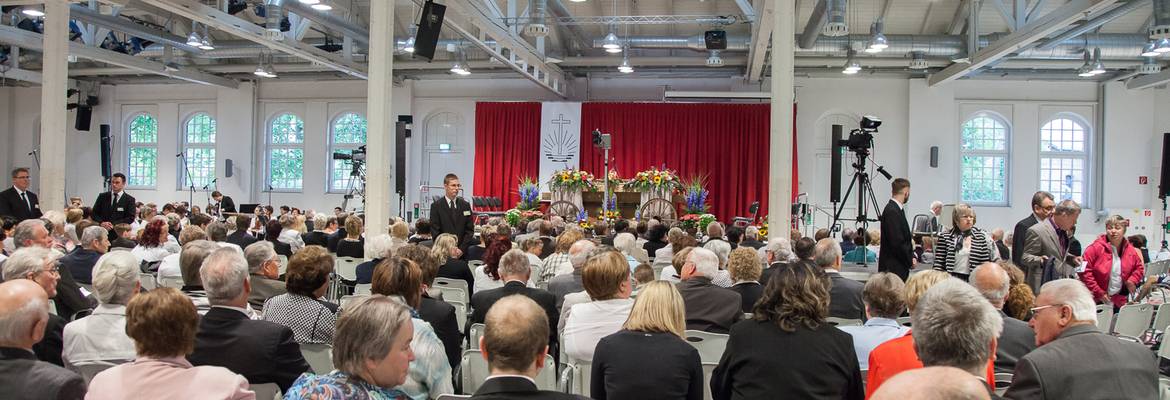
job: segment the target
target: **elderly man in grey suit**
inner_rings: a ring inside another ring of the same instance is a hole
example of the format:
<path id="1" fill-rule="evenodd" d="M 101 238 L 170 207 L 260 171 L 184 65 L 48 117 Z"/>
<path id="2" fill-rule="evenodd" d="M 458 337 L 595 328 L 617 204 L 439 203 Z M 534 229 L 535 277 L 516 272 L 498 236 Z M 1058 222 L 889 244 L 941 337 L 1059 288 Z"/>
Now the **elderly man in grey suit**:
<path id="1" fill-rule="evenodd" d="M 1150 350 L 1139 344 L 1125 341 L 1102 333 L 1096 328 L 1096 311 L 1093 297 L 1085 286 L 1077 279 L 1059 279 L 1044 284 L 1035 302 L 1034 315 L 1029 323 L 1036 334 L 1036 343 L 1039 347 L 1019 360 L 1016 366 L 1012 384 L 1004 395 L 1010 399 L 1158 399 L 1158 371 L 1156 358 L 1151 355 Z"/>
<path id="2" fill-rule="evenodd" d="M 38 360 L 32 349 L 33 345 L 42 340 L 48 320 L 48 295 L 36 282 L 25 279 L 13 279 L 0 285 L 0 317 L 5 323 L 0 325 L 0 390 L 5 394 L 4 398 L 39 399 L 82 399 L 86 392 L 86 385 L 81 376 L 64 368 Z"/>
<path id="3" fill-rule="evenodd" d="M 829 312 L 830 317 L 860 320 L 864 319 L 864 304 L 862 298 L 864 286 L 861 282 L 846 278 L 840 274 L 842 259 L 842 252 L 839 244 L 835 239 L 825 238 L 816 243 L 814 250 L 814 261 L 831 279 L 830 293 Z"/>
<path id="4" fill-rule="evenodd" d="M 995 353 L 998 337 L 1002 329 L 1002 321 L 991 304 L 969 285 L 956 278 L 949 278 L 930 287 L 919 300 L 914 312 L 911 316 L 915 351 L 924 366 L 947 366 L 961 369 L 982 380 L 988 363 Z M 990 383 L 984 382 L 990 394 L 991 388 Z"/>
<path id="5" fill-rule="evenodd" d="M 970 284 L 976 288 L 983 297 L 987 299 L 998 312 L 1003 322 L 1003 331 L 998 337 L 994 367 L 996 373 L 1012 373 L 1018 360 L 1036 348 L 1034 333 L 1027 323 L 1006 315 L 1002 310 L 1007 295 L 1009 291 L 1010 279 L 1006 270 L 998 264 L 989 262 L 977 266 L 969 277 Z"/>
<path id="6" fill-rule="evenodd" d="M 1035 224 L 1027 230 L 1024 249 L 1021 259 L 1026 275 L 1026 281 L 1032 288 L 1034 292 L 1039 292 L 1040 285 L 1044 283 L 1044 276 L 1046 268 L 1051 264 L 1055 278 L 1076 278 L 1076 268 L 1081 264 L 1081 257 L 1072 255 L 1069 250 L 1069 244 L 1072 238 L 1070 233 L 1076 223 L 1081 211 L 1080 207 L 1074 200 L 1064 200 L 1058 204 L 1050 218 L 1044 222 Z"/>
<path id="7" fill-rule="evenodd" d="M 248 264 L 250 278 L 251 290 L 249 297 L 249 304 L 256 310 L 261 310 L 266 300 L 287 292 L 285 281 L 279 280 L 279 267 L 280 261 L 272 243 L 268 241 L 261 241 L 248 245 L 244 250 L 244 256 Z"/>

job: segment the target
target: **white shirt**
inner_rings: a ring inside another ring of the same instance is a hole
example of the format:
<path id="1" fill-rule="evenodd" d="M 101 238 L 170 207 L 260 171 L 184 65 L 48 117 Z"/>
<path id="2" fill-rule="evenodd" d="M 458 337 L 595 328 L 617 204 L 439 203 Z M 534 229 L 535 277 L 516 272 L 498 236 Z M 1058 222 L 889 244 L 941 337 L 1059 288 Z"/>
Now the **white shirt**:
<path id="1" fill-rule="evenodd" d="M 862 326 L 840 326 L 839 329 L 853 336 L 853 341 L 860 368 L 868 371 L 868 361 L 870 352 L 879 345 L 887 341 L 904 336 L 909 332 L 910 328 L 898 324 L 896 320 L 876 317 L 870 319 Z"/>
<path id="2" fill-rule="evenodd" d="M 161 261 L 166 257 L 172 254 L 176 254 L 178 252 L 172 252 L 166 246 L 150 247 L 143 247 L 141 244 L 131 250 L 131 254 L 135 256 L 140 262 L 152 262 Z"/>
<path id="3" fill-rule="evenodd" d="M 64 328 L 62 358 L 67 366 L 72 366 L 79 362 L 104 361 L 124 362 L 134 360 L 136 356 L 135 344 L 125 331 L 126 320 L 125 313 L 126 306 L 111 304 L 99 304 L 91 315 L 68 323 Z"/>
<path id="4" fill-rule="evenodd" d="M 664 267 L 661 271 L 659 280 L 667 281 L 673 283 L 678 283 L 681 281 L 680 277 L 678 273 L 672 265 Z"/>
<path id="5" fill-rule="evenodd" d="M 574 360 L 591 363 L 597 343 L 604 337 L 618 332 L 628 318 L 634 303 L 634 299 L 614 299 L 610 300 L 595 301 L 573 306 L 564 328 L 563 339 L 566 354 Z"/>
<path id="6" fill-rule="evenodd" d="M 474 288 L 473 292 L 479 292 L 482 290 L 488 290 L 503 287 L 506 282 L 503 280 L 493 280 L 485 271 L 486 265 L 477 266 L 473 271 L 474 283 Z M 534 288 L 536 287 L 531 279 L 532 275 L 531 274 L 526 286 Z"/>
<path id="7" fill-rule="evenodd" d="M 161 263 L 157 271 L 157 277 L 160 282 L 164 278 L 182 278 L 180 263 L 180 254 L 170 254 L 163 258 Z"/>
<path id="8" fill-rule="evenodd" d="M 1121 271 L 1121 260 L 1116 248 L 1110 245 L 1112 260 L 1111 270 L 1110 275 L 1107 292 L 1110 295 L 1114 295 L 1119 293 L 1122 287 Z"/>
<path id="9" fill-rule="evenodd" d="M 283 229 L 276 240 L 283 243 L 289 244 L 293 253 L 299 252 L 305 245 L 299 231 L 292 229 Z"/>

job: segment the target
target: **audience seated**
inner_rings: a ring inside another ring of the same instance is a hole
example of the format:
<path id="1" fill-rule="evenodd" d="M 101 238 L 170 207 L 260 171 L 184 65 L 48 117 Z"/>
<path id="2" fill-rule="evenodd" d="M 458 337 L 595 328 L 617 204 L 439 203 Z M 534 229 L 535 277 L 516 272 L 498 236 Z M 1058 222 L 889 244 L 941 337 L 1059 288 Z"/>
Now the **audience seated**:
<path id="1" fill-rule="evenodd" d="M 132 229 L 130 224 L 122 223 L 114 225 L 115 239 L 112 240 L 110 246 L 113 249 L 124 249 L 128 251 L 132 250 L 133 248 L 137 246 L 137 242 L 134 240 L 136 231 Z"/>
<path id="2" fill-rule="evenodd" d="M 70 322 L 64 327 L 62 359 L 66 367 L 73 368 L 79 364 L 96 362 L 121 363 L 133 360 L 136 354 L 134 344 L 126 332 L 126 305 L 140 290 L 138 269 L 139 264 L 136 258 L 127 251 L 117 251 L 105 254 L 99 258 L 93 270 L 93 288 L 99 304 L 92 314 L 83 318 Z"/>
<path id="3" fill-rule="evenodd" d="M 868 397 L 872 400 L 936 400 L 940 399 L 959 400 L 990 400 L 985 384 L 964 371 L 954 367 L 928 367 L 903 372 L 893 377 Z"/>
<path id="4" fill-rule="evenodd" d="M 250 384 L 276 383 L 282 391 L 287 391 L 295 379 L 309 368 L 289 328 L 272 322 L 251 319 L 252 313 L 248 308 L 248 301 L 252 287 L 249 279 L 247 260 L 234 249 L 220 248 L 206 258 L 200 270 L 201 279 L 206 289 L 211 308 L 200 320 L 195 339 L 194 351 L 187 356 L 192 365 L 210 365 L 224 367 L 245 377 Z"/>
<path id="5" fill-rule="evenodd" d="M 31 280 L 40 286 L 49 298 L 58 298 L 58 282 L 60 278 L 57 262 L 61 254 L 46 247 L 31 246 L 18 248 L 3 264 L 3 278 L 4 282 L 23 279 Z M 32 349 L 38 359 L 60 366 L 64 365 L 62 359 L 62 340 L 63 330 L 67 320 L 55 314 L 50 314 L 47 318 L 46 325 L 43 331 L 43 338 L 33 342 Z M 38 237 L 47 238 L 47 231 L 38 220 L 28 220 L 24 222 L 35 221 L 32 225 L 40 229 Z M 16 238 L 20 240 L 17 244 L 28 241 L 21 238 L 25 235 L 20 232 L 22 223 L 17 226 Z"/>
<path id="6" fill-rule="evenodd" d="M 293 254 L 292 246 L 285 242 L 279 241 L 280 234 L 283 230 L 283 227 L 277 219 L 270 219 L 265 226 L 265 232 L 264 239 L 272 244 L 277 254 L 291 257 Z"/>
<path id="7" fill-rule="evenodd" d="M 356 284 L 370 284 L 375 266 L 385 259 L 393 256 L 394 242 L 389 234 L 381 234 L 372 237 L 364 243 L 364 254 L 372 258 L 368 261 L 364 261 L 356 266 Z"/>
<path id="8" fill-rule="evenodd" d="M 180 252 L 175 252 L 163 258 L 157 269 L 157 276 L 161 282 L 162 278 L 182 278 L 180 262 Z M 209 240 L 204 230 L 196 226 L 190 226 L 183 229 L 180 233 L 178 242 L 180 246 L 184 246 L 192 242 L 199 240 Z"/>
<path id="9" fill-rule="evenodd" d="M 658 250 L 655 254 L 655 264 L 661 265 L 668 264 L 673 264 L 673 260 L 675 256 L 684 249 L 690 247 L 695 247 L 699 244 L 696 239 L 687 234 L 681 229 L 677 228 L 671 228 L 667 235 L 669 245 Z M 666 265 L 662 271 L 659 279 L 671 281 L 675 283 L 679 281 L 678 273 L 681 269 L 681 266 Z"/>
<path id="10" fill-rule="evenodd" d="M 599 340 L 604 337 L 619 331 L 631 311 L 634 300 L 629 298 L 632 291 L 630 280 L 630 270 L 624 258 L 620 253 L 610 250 L 589 258 L 584 267 L 582 280 L 585 290 L 593 301 L 572 305 L 566 317 L 563 337 L 565 352 L 572 360 L 588 363 L 592 361 L 594 351 Z"/>
<path id="11" fill-rule="evenodd" d="M 816 249 L 817 241 L 811 238 L 804 237 L 793 240 L 793 255 L 797 260 L 802 261 L 814 262 L 814 260 Z"/>
<path id="12" fill-rule="evenodd" d="M 346 230 L 346 225 L 348 222 L 349 214 L 343 213 L 339 213 L 336 217 L 338 227 L 334 232 L 328 235 L 326 248 L 332 253 L 336 253 L 336 250 L 339 243 L 348 236 L 348 232 Z"/>
<path id="13" fill-rule="evenodd" d="M 440 395 L 453 393 L 451 365 L 448 361 L 443 344 L 430 325 L 415 315 L 421 302 L 423 289 L 422 272 L 418 265 L 409 259 L 400 257 L 385 259 L 375 270 L 372 287 L 372 293 L 386 296 L 407 306 L 412 312 L 412 339 L 409 343 L 413 356 L 406 381 L 396 388 L 411 398 L 417 400 L 436 398 Z"/>
<path id="14" fill-rule="evenodd" d="M 862 300 L 863 284 L 857 281 L 846 278 L 840 274 L 840 270 L 842 262 L 842 257 L 839 245 L 834 239 L 823 239 L 815 244 L 814 259 L 818 267 L 822 268 L 831 280 L 830 299 L 830 317 L 859 320 L 864 319 L 864 305 Z"/>
<path id="15" fill-rule="evenodd" d="M 1028 323 L 1008 316 L 1002 310 L 1005 299 L 1009 292 L 1010 279 L 1008 273 L 997 263 L 985 263 L 975 267 L 970 276 L 970 282 L 991 304 L 996 309 L 1002 320 L 1002 333 L 998 336 L 994 364 L 996 373 L 1012 373 L 1018 360 L 1022 357 L 1036 348 L 1035 335 Z"/>
<path id="16" fill-rule="evenodd" d="M 667 247 L 669 243 L 666 240 L 667 233 L 669 228 L 665 225 L 661 224 L 657 224 L 652 227 L 650 227 L 646 235 L 647 242 L 642 247 L 649 254 L 654 254 L 656 258 L 659 257 L 658 250 L 664 247 Z"/>
<path id="17" fill-rule="evenodd" d="M 1026 280 L 1025 274 L 1022 269 L 1010 262 L 1001 260 L 998 264 L 1008 272 L 1010 279 L 1010 286 L 1003 308 L 1004 313 L 1013 318 L 1023 321 L 1029 320 L 1032 314 L 1031 309 L 1034 304 L 1035 298 L 1034 293 Z"/>
<path id="18" fill-rule="evenodd" d="M 971 286 L 959 279 L 952 278 L 943 281 L 928 289 L 920 299 L 915 313 L 911 315 L 915 350 L 924 367 L 947 366 L 961 369 L 978 378 L 983 378 L 988 366 L 995 354 L 996 340 L 1002 330 L 1002 320 L 990 303 Z M 988 393 L 994 393 L 994 381 L 985 381 Z"/>
<path id="19" fill-rule="evenodd" d="M 126 307 L 126 331 L 135 343 L 137 357 L 134 361 L 116 366 L 97 374 L 91 382 L 86 399 L 255 399 L 255 394 L 249 389 L 249 383 L 245 378 L 225 368 L 212 366 L 194 366 L 184 357 L 193 350 L 199 316 L 189 299 L 173 288 L 161 288 L 135 296 Z"/>
<path id="20" fill-rule="evenodd" d="M 752 312 L 755 304 L 762 295 L 763 287 L 759 282 L 762 269 L 761 262 L 755 250 L 749 247 L 741 247 L 732 251 L 729 258 L 728 269 L 730 276 L 735 283 L 729 288 L 741 296 L 741 310 L 746 313 Z"/>
<path id="21" fill-rule="evenodd" d="M 571 247 L 583 238 L 583 234 L 578 229 L 570 229 L 558 236 L 555 241 L 555 252 L 551 254 L 543 254 L 544 260 L 538 276 L 534 281 L 538 285 L 547 285 L 555 276 L 571 274 L 575 270 L 571 262 L 569 252 Z"/>
<path id="22" fill-rule="evenodd" d="M 228 235 L 225 241 L 236 245 L 242 249 L 246 249 L 250 245 L 259 240 L 254 237 L 248 231 L 252 221 L 252 218 L 246 215 L 235 215 L 235 231 Z"/>
<path id="23" fill-rule="evenodd" d="M 307 246 L 302 251 L 297 253 L 290 259 L 286 275 L 287 293 L 275 296 L 265 302 L 262 314 L 264 320 L 274 322 L 288 327 L 293 331 L 295 340 L 299 343 L 333 343 L 335 323 L 338 309 L 337 305 L 324 300 L 323 296 L 329 285 L 329 277 L 333 271 L 334 257 L 325 249 L 318 246 Z"/>
<path id="24" fill-rule="evenodd" d="M 301 238 L 301 232 L 296 229 L 298 226 L 298 217 L 291 215 L 284 215 L 279 218 L 281 229 L 277 237 L 277 241 L 288 244 L 293 253 L 300 251 L 305 245 L 305 244 Z"/>
<path id="25" fill-rule="evenodd" d="M 852 335 L 855 350 L 861 370 L 865 371 L 869 370 L 869 356 L 871 351 L 879 345 L 889 340 L 904 336 L 909 333 L 910 329 L 898 323 L 897 319 L 906 309 L 902 296 L 905 286 L 904 282 L 898 276 L 888 272 L 883 272 L 870 276 L 865 284 L 862 293 L 862 298 L 865 308 L 866 320 L 863 326 L 842 326 L 838 328 Z"/>
<path id="26" fill-rule="evenodd" d="M 271 243 L 266 241 L 258 241 L 245 248 L 243 253 L 248 264 L 250 289 L 249 304 L 253 310 L 261 311 L 265 302 L 271 298 L 287 292 L 285 281 L 279 280 L 279 267 L 280 261 Z"/>
<path id="27" fill-rule="evenodd" d="M 748 226 L 744 231 L 742 241 L 738 244 L 742 247 L 748 247 L 756 250 L 765 247 L 765 243 L 761 242 L 759 236 L 759 228 L 755 226 Z"/>
<path id="28" fill-rule="evenodd" d="M 535 275 L 539 276 L 539 272 L 543 264 L 541 257 L 544 245 L 544 243 L 539 237 L 530 237 L 530 238 L 518 241 L 517 244 L 520 250 L 524 251 L 532 271 L 536 271 Z"/>
<path id="29" fill-rule="evenodd" d="M 536 303 L 529 298 L 519 295 L 510 295 L 499 300 L 487 314 L 484 335 L 480 340 L 479 347 L 489 366 L 489 375 L 474 394 L 471 399 L 493 400 L 530 399 L 538 400 L 583 399 L 583 397 L 549 390 L 539 390 L 534 381 L 543 367 L 549 350 L 547 339 L 550 335 L 547 316 Z"/>
<path id="30" fill-rule="evenodd" d="M 166 217 L 157 216 L 149 222 L 141 235 L 137 245 L 131 252 L 138 259 L 140 263 L 155 263 L 160 262 L 166 257 L 179 251 L 168 245 L 168 234 L 167 229 L 168 225 Z"/>
<path id="31" fill-rule="evenodd" d="M 313 400 L 338 398 L 355 399 L 404 399 L 407 395 L 398 388 L 406 382 L 410 363 L 415 358 L 410 343 L 414 335 L 409 309 L 401 303 L 380 295 L 357 298 L 337 320 L 337 327 L 332 350 L 335 371 L 314 374 L 306 373 L 301 375 L 284 395 L 284 400 Z M 319 246 L 307 246 L 307 250 Z"/>
<path id="32" fill-rule="evenodd" d="M 336 217 L 328 217 L 322 213 L 317 213 L 314 217 L 314 230 L 310 232 L 304 233 L 301 237 L 302 242 L 306 245 L 316 245 L 324 247 L 328 247 L 329 241 L 329 236 L 336 231 L 338 223 Z"/>
<path id="33" fill-rule="evenodd" d="M 43 339 L 50 316 L 48 309 L 48 296 L 45 290 L 33 280 L 23 279 L 9 279 L 5 273 L 5 282 L 0 284 L 0 356 L 0 388 L 7 398 L 51 399 L 72 400 L 82 399 L 86 394 L 86 383 L 78 374 L 44 361 L 38 361 L 32 346 Z"/>
<path id="34" fill-rule="evenodd" d="M 433 287 L 438 269 L 437 260 L 431 254 L 429 250 L 419 245 L 409 244 L 397 249 L 395 256 L 411 260 L 416 263 L 421 271 L 421 282 L 424 288 L 417 312 L 420 318 L 431 325 L 435 333 L 443 343 L 448 361 L 453 369 L 460 365 L 463 339 L 463 335 L 459 330 L 455 307 L 439 298 L 433 297 L 429 289 Z"/>
<path id="35" fill-rule="evenodd" d="M 734 283 L 726 269 L 726 265 L 731 251 L 731 246 L 725 241 L 721 239 L 711 239 L 702 247 L 716 254 L 719 265 L 715 275 L 712 278 L 712 283 L 717 286 L 721 287 L 728 288 Z"/>
<path id="36" fill-rule="evenodd" d="M 648 283 L 636 300 L 627 320 L 620 331 L 600 339 L 593 356 L 590 396 L 595 399 L 675 399 L 702 400 L 705 382 L 698 350 L 685 341 L 684 305 L 681 296 L 673 284 L 663 281 Z M 749 253 L 754 257 L 754 249 L 744 248 Z"/>
<path id="37" fill-rule="evenodd" d="M 779 270 L 769 283 L 761 300 L 756 306 L 753 319 L 732 326 L 725 352 L 711 376 L 711 395 L 716 400 L 748 398 L 807 398 L 862 399 L 864 395 L 862 379 L 850 336 L 826 322 L 829 306 L 829 279 L 820 268 L 806 262 L 797 262 Z"/>
<path id="38" fill-rule="evenodd" d="M 466 262 L 460 259 L 462 252 L 458 246 L 456 235 L 443 233 L 439 235 L 435 240 L 430 252 L 437 260 L 439 267 L 437 277 L 464 280 L 467 284 L 468 295 L 471 296 L 474 291 L 474 275 Z"/>
<path id="39" fill-rule="evenodd" d="M 500 264 L 500 260 L 504 254 L 512 249 L 512 243 L 505 237 L 498 236 L 488 244 L 488 248 L 484 255 L 484 264 L 478 267 L 473 270 L 474 282 L 474 291 L 478 292 L 486 290 L 499 288 L 504 286 L 505 282 L 499 272 Z M 535 287 L 530 279 L 526 285 Z M 527 263 L 527 259 L 525 255 L 525 263 Z M 520 255 L 524 256 L 522 250 Z"/>
<path id="40" fill-rule="evenodd" d="M 642 263 L 634 256 L 640 254 L 639 250 L 636 246 L 636 239 L 632 234 L 626 233 L 619 233 L 613 237 L 613 247 L 625 256 L 632 272 L 640 263 Z"/>
<path id="41" fill-rule="evenodd" d="M 415 234 L 408 238 L 408 244 L 415 244 L 425 248 L 429 248 L 433 246 L 432 226 L 428 218 L 420 218 L 415 223 Z"/>
<path id="42" fill-rule="evenodd" d="M 677 285 L 686 305 L 686 313 L 687 329 L 700 330 L 715 333 L 728 333 L 732 325 L 743 318 L 742 302 L 739 294 L 731 290 L 714 285 L 711 278 L 718 273 L 719 261 L 715 253 L 703 248 L 692 248 L 681 271 L 681 282 Z"/>
<path id="43" fill-rule="evenodd" d="M 472 296 L 470 306 L 474 309 L 467 324 L 484 323 L 487 314 L 496 302 L 509 295 L 519 294 L 530 298 L 543 308 L 550 323 L 554 323 L 559 320 L 559 311 L 555 306 L 556 300 L 554 295 L 547 291 L 526 286 L 525 282 L 529 281 L 531 275 L 526 256 L 518 248 L 506 252 L 499 260 L 500 268 L 499 272 L 501 279 L 504 283 L 501 287 L 477 292 Z M 557 348 L 557 340 L 555 327 L 550 325 L 550 336 L 547 342 L 553 349 Z"/>
<path id="44" fill-rule="evenodd" d="M 582 274 L 585 262 L 596 247 L 592 241 L 586 240 L 577 240 L 568 250 L 569 259 L 573 269 L 572 273 L 559 275 L 552 278 L 547 285 L 548 291 L 556 297 L 555 310 L 562 310 L 564 302 L 565 296 L 569 294 L 584 291 Z"/>
<path id="45" fill-rule="evenodd" d="M 80 236 L 81 246 L 58 260 L 60 268 L 69 270 L 76 282 L 83 284 L 92 284 L 92 269 L 99 258 L 109 250 L 110 244 L 107 231 L 99 226 L 88 226 Z"/>
<path id="46" fill-rule="evenodd" d="M 795 256 L 792 250 L 790 239 L 782 237 L 769 239 L 766 245 L 759 250 L 761 254 L 766 266 L 762 273 L 759 281 L 762 286 L 766 287 L 772 274 L 781 268 L 787 266 L 790 262 L 795 261 Z"/>
<path id="47" fill-rule="evenodd" d="M 844 262 L 860 264 L 875 264 L 877 261 L 877 254 L 866 246 L 869 239 L 869 235 L 862 231 L 853 237 L 853 249 L 845 253 L 843 259 Z"/>
<path id="48" fill-rule="evenodd" d="M 180 266 L 184 285 L 180 290 L 191 299 L 200 315 L 204 314 L 211 308 L 200 276 L 200 269 L 206 257 L 219 248 L 215 243 L 205 240 L 197 240 L 185 244 L 180 255 Z"/>
<path id="49" fill-rule="evenodd" d="M 1096 312 L 1092 294 L 1080 281 L 1073 279 L 1059 279 L 1043 284 L 1036 302 L 1035 313 L 1029 323 L 1035 331 L 1037 348 L 1018 360 L 1011 385 L 1003 397 L 1011 399 L 1102 399 L 1106 398 L 1127 399 L 1158 399 L 1158 362 L 1143 345 L 1122 340 L 1102 333 L 1096 327 Z"/>

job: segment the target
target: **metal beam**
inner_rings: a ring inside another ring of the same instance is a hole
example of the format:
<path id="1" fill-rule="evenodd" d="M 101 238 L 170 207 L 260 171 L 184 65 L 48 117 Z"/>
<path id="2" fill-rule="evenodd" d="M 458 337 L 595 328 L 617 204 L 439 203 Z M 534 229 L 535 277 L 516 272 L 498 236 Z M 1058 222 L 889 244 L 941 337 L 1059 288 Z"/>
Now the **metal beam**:
<path id="1" fill-rule="evenodd" d="M 70 14 L 72 18 L 110 28 L 130 35 L 160 43 L 164 43 L 187 52 L 198 54 L 204 51 L 196 47 L 186 44 L 186 39 L 165 31 L 134 23 L 128 20 L 116 16 L 101 14 L 99 11 L 75 4 L 70 6 Z M 96 37 L 97 43 L 104 39 L 105 34 Z"/>
<path id="2" fill-rule="evenodd" d="M 1035 19 L 1038 15 L 1039 10 L 1042 9 L 1046 1 L 1047 0 L 1031 0 L 1029 5 L 1027 7 L 1025 15 L 1026 15 L 1025 23 L 1030 22 Z"/>
<path id="3" fill-rule="evenodd" d="M 799 47 L 803 49 L 808 49 L 813 47 L 822 30 L 828 19 L 828 0 L 818 0 L 813 9 L 808 21 L 805 25 L 800 38 Z M 751 43 L 759 43 L 755 41 Z"/>
<path id="4" fill-rule="evenodd" d="M 983 0 L 990 2 L 992 5 L 998 12 L 1007 25 L 1008 32 L 1014 32 L 1017 27 L 1017 23 L 1010 8 L 1001 0 Z"/>
<path id="5" fill-rule="evenodd" d="M 951 35 L 957 35 L 961 33 L 965 25 L 970 10 L 968 3 L 972 0 L 961 0 L 949 26 L 947 32 Z"/>
<path id="6" fill-rule="evenodd" d="M 773 26 L 773 18 L 776 18 L 775 13 L 775 0 L 761 0 L 761 6 L 757 13 L 757 23 L 753 24 L 753 28 L 748 57 L 749 61 L 745 75 L 747 82 L 752 83 L 759 82 L 762 77 L 764 69 L 766 56 L 771 42 L 771 38 Z M 794 16 L 784 16 L 787 18 L 797 18 Z"/>
<path id="7" fill-rule="evenodd" d="M 79 57 L 132 69 L 146 73 L 160 75 L 195 83 L 225 87 L 234 89 L 238 87 L 237 81 L 206 73 L 190 67 L 174 72 L 167 72 L 163 64 L 145 59 L 99 48 L 87 46 L 81 43 L 71 42 L 69 46 L 69 54 Z M 43 50 L 43 35 L 8 26 L 0 26 L 0 42 L 6 43 L 29 49 Z"/>
<path id="8" fill-rule="evenodd" d="M 357 42 L 368 47 L 369 37 L 369 30 L 329 13 L 316 10 L 298 1 L 285 0 L 282 7 L 287 10 L 327 28 L 338 31 L 344 36 L 352 37 Z"/>
<path id="9" fill-rule="evenodd" d="M 1170 69 L 1165 69 L 1160 72 L 1155 74 L 1145 75 L 1134 78 L 1130 80 L 1126 83 L 1126 88 L 1131 90 L 1144 89 L 1165 84 L 1170 83 Z"/>
<path id="10" fill-rule="evenodd" d="M 740 9 L 745 18 L 747 23 L 754 23 L 756 19 L 756 12 L 752 6 L 750 0 L 736 0 L 736 4 Z"/>
<path id="11" fill-rule="evenodd" d="M 42 82 L 42 76 L 39 72 L 14 68 L 6 69 L 0 68 L 0 81 L 7 79 L 11 79 L 21 81 L 39 84 Z"/>
<path id="12" fill-rule="evenodd" d="M 220 11 L 213 7 L 205 5 L 197 0 L 141 0 L 147 3 L 175 14 L 204 24 L 208 26 L 263 45 L 272 49 L 284 52 L 311 62 L 319 63 L 335 70 L 363 79 L 367 78 L 366 67 L 352 62 L 345 61 L 340 57 L 301 42 L 272 40 L 266 37 L 264 28 L 253 23 Z M 299 3 L 294 1 L 287 1 L 285 6 L 293 5 Z"/>
<path id="13" fill-rule="evenodd" d="M 1149 3 L 1148 1 L 1131 0 L 1123 4 L 1096 17 L 1066 31 L 1039 44 L 1037 47 L 1041 49 L 1049 49 L 1068 40 L 1082 35 L 1100 27 L 1105 24 L 1133 11 Z"/>
<path id="14" fill-rule="evenodd" d="M 992 63 L 1007 55 L 1020 50 L 1079 19 L 1087 13 L 1091 13 L 1106 8 L 1118 0 L 1073 0 L 1063 6 L 993 43 L 974 54 L 969 55 L 970 64 L 953 64 L 937 74 L 931 75 L 929 79 L 930 87 L 957 79 Z"/>

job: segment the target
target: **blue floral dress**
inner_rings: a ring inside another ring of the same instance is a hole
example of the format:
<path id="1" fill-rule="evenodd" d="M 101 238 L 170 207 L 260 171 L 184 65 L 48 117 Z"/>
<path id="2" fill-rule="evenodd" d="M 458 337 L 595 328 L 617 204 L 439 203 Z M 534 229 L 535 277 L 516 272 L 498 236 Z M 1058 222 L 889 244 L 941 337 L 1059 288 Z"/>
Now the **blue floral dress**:
<path id="1" fill-rule="evenodd" d="M 284 400 L 404 400 L 410 397 L 398 390 L 376 386 L 357 379 L 351 379 L 350 375 L 337 370 L 325 375 L 316 375 L 309 373 L 304 373 L 298 378 L 284 395 Z"/>

